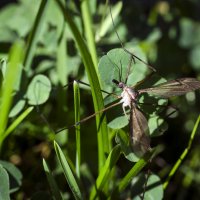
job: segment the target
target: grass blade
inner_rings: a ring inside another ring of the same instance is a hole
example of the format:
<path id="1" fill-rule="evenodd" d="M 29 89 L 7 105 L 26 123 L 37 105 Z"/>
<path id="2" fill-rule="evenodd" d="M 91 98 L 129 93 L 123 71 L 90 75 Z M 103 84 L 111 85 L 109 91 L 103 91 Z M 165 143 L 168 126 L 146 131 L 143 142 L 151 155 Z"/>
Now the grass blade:
<path id="1" fill-rule="evenodd" d="M 61 149 L 57 143 L 55 142 L 54 141 L 54 146 L 57 156 L 58 159 L 61 166 L 62 166 L 63 172 L 65 176 L 71 190 L 75 198 L 75 199 L 80 200 L 78 199 L 83 199 L 82 194 L 77 181 L 76 180 L 74 176 L 66 159 Z"/>
<path id="2" fill-rule="evenodd" d="M 168 185 L 171 178 L 172 178 L 179 167 L 188 153 L 192 145 L 193 140 L 200 122 L 200 116 L 199 116 L 195 124 L 189 140 L 188 145 L 179 158 L 171 170 L 166 180 L 163 185 L 163 188 L 166 189 Z"/>
<path id="3" fill-rule="evenodd" d="M 91 191 L 90 198 L 91 200 L 96 198 L 98 196 L 98 192 L 102 191 L 103 189 L 103 188 L 108 181 L 109 180 L 109 176 L 113 167 L 114 167 L 116 163 L 119 158 L 121 149 L 119 145 L 118 145 L 114 147 L 110 153 L 106 161 L 104 166 L 102 168 L 96 181 L 96 183 L 93 187 Z"/>
<path id="4" fill-rule="evenodd" d="M 118 195 L 121 192 L 126 188 L 133 178 L 134 177 L 138 174 L 149 161 L 154 153 L 154 151 L 152 151 L 147 153 L 146 153 L 143 158 L 140 159 L 131 169 L 124 178 L 120 181 L 118 186 L 114 189 L 110 198 L 108 199 L 115 199 Z"/>
<path id="5" fill-rule="evenodd" d="M 98 111 L 103 109 L 104 105 L 99 83 L 95 68 L 91 58 L 91 56 L 85 43 L 79 31 L 71 17 L 69 13 L 65 8 L 60 0 L 56 0 L 65 18 L 65 19 L 69 26 L 73 34 L 76 43 L 81 55 L 88 77 L 91 86 L 91 90 L 94 104 L 95 112 L 99 112 Z M 109 145 L 108 134 L 107 125 L 105 117 L 103 117 L 103 114 L 98 114 L 100 115 L 96 115 L 96 119 L 98 142 L 98 155 L 99 163 L 98 161 L 99 166 L 99 170 L 100 170 L 104 163 L 106 158 L 105 159 L 105 154 L 109 152 Z"/>
<path id="6" fill-rule="evenodd" d="M 49 168 L 47 163 L 46 162 L 44 158 L 43 161 L 43 167 L 46 174 L 49 185 L 52 193 L 56 200 L 63 200 L 62 194 L 61 193 L 53 176 L 52 173 Z"/>
<path id="7" fill-rule="evenodd" d="M 92 59 L 93 62 L 95 67 L 96 71 L 98 70 L 97 67 L 98 63 L 97 58 L 96 46 L 95 44 L 94 35 L 92 27 L 92 19 L 89 5 L 89 1 L 87 0 L 83 0 L 85 1 L 81 1 L 81 9 L 85 31 L 86 39 L 88 43 L 88 47 L 90 51 Z"/>
<path id="8" fill-rule="evenodd" d="M 37 41 L 39 40 L 40 35 L 40 31 L 42 30 L 41 26 L 43 25 L 42 23 L 44 19 L 45 7 L 46 9 L 48 0 L 42 0 L 40 6 L 39 10 L 37 14 L 37 16 L 34 23 L 32 30 L 29 36 L 28 42 L 25 55 L 23 64 L 26 68 L 27 71 L 30 70 L 31 65 L 33 57 L 34 57 L 35 50 Z"/>
<path id="9" fill-rule="evenodd" d="M 9 56 L 9 62 L 7 66 L 5 77 L 4 81 L 5 81 L 0 92 L 1 99 L 0 108 L 0 112 L 1 116 L 0 121 L 0 148 L 3 141 L 6 127 L 7 125 L 8 120 L 8 116 L 12 102 L 13 97 L 12 93 L 14 89 L 14 85 L 16 84 L 17 79 L 20 74 L 21 67 L 20 66 L 21 62 L 23 58 L 23 45 L 22 41 L 17 41 L 11 48 L 11 50 Z"/>
<path id="10" fill-rule="evenodd" d="M 3 141 L 18 125 L 23 121 L 24 117 L 25 119 L 27 115 L 32 111 L 34 107 L 30 107 L 28 108 L 21 114 L 19 114 L 21 115 L 16 118 L 18 119 L 15 119 L 15 120 L 6 130 L 3 137 Z"/>
<path id="11" fill-rule="evenodd" d="M 78 125 L 75 127 L 76 137 L 76 169 L 77 177 L 80 178 L 80 170 L 81 154 L 81 148 L 80 131 L 80 125 Z M 74 89 L 74 102 L 75 118 L 75 123 L 80 121 L 80 95 L 79 86 L 77 82 L 75 80 L 73 85 Z"/>

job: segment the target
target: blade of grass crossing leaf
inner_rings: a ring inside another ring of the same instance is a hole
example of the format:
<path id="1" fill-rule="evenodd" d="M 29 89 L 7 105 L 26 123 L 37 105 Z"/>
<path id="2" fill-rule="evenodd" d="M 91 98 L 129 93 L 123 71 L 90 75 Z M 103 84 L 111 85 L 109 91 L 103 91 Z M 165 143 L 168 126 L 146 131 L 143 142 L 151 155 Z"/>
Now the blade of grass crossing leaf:
<path id="1" fill-rule="evenodd" d="M 30 107 L 28 108 L 21 114 L 16 118 L 18 119 L 14 119 L 16 120 L 6 129 L 3 139 L 5 139 L 18 125 L 22 122 L 24 118 L 26 118 L 27 115 L 32 111 L 34 107 Z"/>
<path id="2" fill-rule="evenodd" d="M 76 43 L 80 52 L 88 77 L 90 83 L 93 100 L 94 104 L 95 112 L 97 112 L 103 108 L 104 106 L 102 95 L 100 90 L 100 86 L 94 65 L 92 61 L 91 56 L 85 43 L 81 35 L 67 10 L 65 8 L 62 4 L 60 0 L 56 0 L 56 1 L 61 9 L 66 20 L 73 34 Z M 103 114 L 98 114 L 100 115 L 96 115 L 97 134 L 98 142 L 98 159 L 99 171 L 103 165 L 105 161 L 105 154 L 109 152 L 109 144 L 107 126 L 106 119 L 103 117 L 102 119 Z"/>
<path id="3" fill-rule="evenodd" d="M 5 131 L 7 124 L 9 112 L 12 102 L 13 95 L 12 94 L 14 87 L 15 82 L 16 84 L 17 79 L 20 74 L 20 69 L 21 69 L 20 65 L 23 58 L 23 45 L 22 41 L 17 41 L 11 48 L 11 50 L 9 56 L 9 62 L 7 66 L 5 77 L 5 81 L 0 92 L 1 99 L 0 110 L 0 148 L 4 137 Z"/>
<path id="4" fill-rule="evenodd" d="M 24 59 L 24 61 L 23 63 L 27 71 L 29 71 L 31 66 L 32 60 L 34 56 L 35 51 L 37 42 L 38 42 L 40 35 L 40 31 L 42 30 L 41 26 L 43 25 L 44 16 L 46 7 L 47 7 L 47 2 L 50 2 L 46 0 L 42 0 L 40 6 L 39 10 L 36 17 L 33 27 L 28 39 L 28 42 Z"/>
<path id="5" fill-rule="evenodd" d="M 119 182 L 118 186 L 114 189 L 110 198 L 108 199 L 115 199 L 120 193 L 121 192 L 127 187 L 133 178 L 134 177 L 140 172 L 149 161 L 151 158 L 154 152 L 154 151 L 150 152 L 147 152 L 144 156 L 144 157 L 139 160 L 131 169 L 123 179 Z"/>
<path id="6" fill-rule="evenodd" d="M 112 168 L 114 167 L 119 158 L 121 149 L 119 145 L 116 145 L 112 150 L 109 155 L 104 165 L 100 171 L 99 175 L 94 186 L 93 186 L 91 191 L 90 198 L 91 200 L 94 199 L 98 196 L 98 192 L 102 191 L 104 187 L 109 180 L 109 177 L 111 173 Z"/>
<path id="7" fill-rule="evenodd" d="M 175 164 L 171 170 L 166 180 L 163 185 L 163 188 L 166 189 L 168 185 L 171 178 L 172 178 L 179 167 L 188 153 L 192 145 L 193 140 L 200 122 L 200 116 L 199 116 L 195 124 L 189 140 L 188 145 L 181 155 L 180 157 Z"/>
<path id="8" fill-rule="evenodd" d="M 80 170 L 81 154 L 81 147 L 80 130 L 80 125 L 79 125 L 75 127 L 76 135 L 76 169 L 77 177 L 80 178 Z M 73 84 L 74 90 L 74 102 L 75 118 L 75 123 L 80 121 L 80 95 L 79 86 L 77 82 L 75 80 L 74 82 L 74 86 Z"/>
<path id="9" fill-rule="evenodd" d="M 81 1 L 81 9 L 83 20 L 85 31 L 86 39 L 88 43 L 88 47 L 90 51 L 91 55 L 96 71 L 98 71 L 97 65 L 98 65 L 97 55 L 95 42 L 94 37 L 92 22 L 91 11 L 90 13 L 89 1 L 87 0 L 83 0 L 85 1 Z"/>
<path id="10" fill-rule="evenodd" d="M 73 194 L 75 199 L 80 200 L 78 199 L 83 199 L 83 197 L 81 191 L 79 187 L 79 185 L 74 176 L 66 159 L 61 149 L 57 143 L 55 142 L 54 141 L 54 146 L 57 156 L 58 159 L 61 166 L 63 170 L 63 172 L 68 183 L 71 190 Z"/>
<path id="11" fill-rule="evenodd" d="M 49 168 L 47 163 L 46 162 L 44 158 L 43 160 L 43 167 L 45 171 L 47 178 L 52 194 L 55 198 L 57 200 L 63 200 L 62 194 L 61 193 L 53 176 L 52 173 Z"/>

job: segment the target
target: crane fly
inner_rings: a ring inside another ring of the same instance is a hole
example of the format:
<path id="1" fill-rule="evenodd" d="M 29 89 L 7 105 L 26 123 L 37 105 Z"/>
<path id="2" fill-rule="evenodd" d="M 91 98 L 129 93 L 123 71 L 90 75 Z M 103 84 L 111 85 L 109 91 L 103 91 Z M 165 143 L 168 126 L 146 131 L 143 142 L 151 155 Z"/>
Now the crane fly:
<path id="1" fill-rule="evenodd" d="M 138 69 L 143 70 L 140 65 L 138 67 L 134 62 L 135 72 L 131 74 L 130 69 L 128 69 L 129 73 L 127 73 L 127 67 L 124 67 L 120 73 L 120 78 L 117 70 L 112 73 L 113 67 L 111 61 L 113 59 L 113 55 L 117 57 L 116 63 L 122 60 L 122 65 L 127 66 L 128 61 L 127 57 L 123 63 L 123 59 L 126 53 L 122 54 L 123 50 L 118 51 L 116 50 L 111 50 L 108 54 L 102 57 L 100 61 L 100 68 L 103 72 L 100 71 L 100 77 L 104 79 L 103 82 L 108 82 L 108 80 L 113 83 L 121 90 L 121 94 L 116 93 L 112 93 L 115 99 L 120 99 L 119 101 L 114 103 L 95 113 L 81 120 L 75 124 L 66 128 L 67 127 L 60 129 L 56 132 L 59 132 L 65 129 L 69 129 L 71 127 L 75 127 L 80 124 L 103 112 L 108 110 L 120 104 L 122 104 L 124 115 L 128 117 L 129 124 L 130 130 L 130 136 L 133 149 L 133 153 L 140 155 L 150 150 L 150 133 L 147 120 L 145 116 L 141 110 L 139 106 L 139 102 L 141 95 L 146 94 L 157 97 L 161 99 L 166 99 L 175 96 L 179 96 L 195 90 L 200 88 L 200 81 L 194 78 L 183 78 L 167 81 L 163 83 L 158 84 L 152 87 L 141 89 L 137 89 L 140 84 L 144 82 L 142 77 L 141 81 L 134 81 L 134 86 L 131 82 L 138 76 L 137 73 Z M 130 108 L 130 116 L 127 115 L 126 108 Z M 126 75 L 125 81 L 120 80 L 123 75 Z M 130 79 L 126 77 L 133 75 L 137 76 Z M 108 67 L 109 65 L 112 69 L 111 71 Z M 115 78 L 119 76 L 119 81 Z M 101 68 L 105 65 L 105 69 Z M 107 74 L 103 73 L 104 70 Z M 101 91 L 105 92 L 104 90 Z M 110 57 L 110 59 L 107 58 Z"/>
<path id="2" fill-rule="evenodd" d="M 150 144 L 149 129 L 147 120 L 143 113 L 140 110 L 137 105 L 138 100 L 141 94 L 145 93 L 162 98 L 167 98 L 175 96 L 179 96 L 195 90 L 200 88 L 200 81 L 194 78 L 181 78 L 179 79 L 171 80 L 164 83 L 162 83 L 154 87 L 143 89 L 137 90 L 136 91 L 135 86 L 131 87 L 127 86 L 125 83 L 117 81 L 118 80 L 113 79 L 112 82 L 114 83 L 122 90 L 120 103 L 121 102 L 122 103 L 122 107 L 125 114 L 126 115 L 125 107 L 129 107 L 130 109 L 130 116 L 129 121 L 130 133 L 131 141 L 133 145 L 133 149 L 135 153 L 143 154 L 147 152 L 147 151 L 151 149 Z"/>

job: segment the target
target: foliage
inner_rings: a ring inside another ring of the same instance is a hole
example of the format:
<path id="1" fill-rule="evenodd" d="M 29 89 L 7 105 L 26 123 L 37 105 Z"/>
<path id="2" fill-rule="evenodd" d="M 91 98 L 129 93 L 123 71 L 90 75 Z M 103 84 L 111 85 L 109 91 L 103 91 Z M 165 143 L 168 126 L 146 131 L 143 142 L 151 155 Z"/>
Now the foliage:
<path id="1" fill-rule="evenodd" d="M 143 94 L 140 98 L 138 104 L 148 121 L 153 150 L 140 157 L 134 154 L 128 135 L 127 117 L 123 115 L 121 105 L 116 106 L 105 112 L 100 112 L 104 107 L 116 102 L 116 95 L 120 95 L 120 90 L 113 86 L 112 79 L 125 80 L 127 75 L 127 68 L 130 63 L 130 55 L 122 49 L 116 30 L 127 49 L 139 58 L 155 67 L 158 73 L 154 74 L 139 87 L 146 88 L 173 78 L 199 76 L 200 67 L 199 46 L 199 1 L 186 1 L 181 4 L 177 1 L 171 2 L 166 1 L 156 2 L 137 1 L 110 3 L 115 26 L 113 26 L 108 1 L 102 2 L 85 0 L 79 2 L 59 0 L 51 1 L 31 1 L 21 0 L 17 3 L 9 3 L 1 8 L 0 17 L 0 60 L 0 148 L 1 152 L 0 171 L 0 177 L 2 185 L 0 189 L 0 199 L 22 199 L 26 198 L 39 199 L 73 199 L 129 199 L 141 199 L 144 194 L 144 199 L 163 199 L 165 190 L 165 199 L 187 199 L 189 194 L 190 199 L 194 199 L 199 193 L 199 178 L 196 171 L 199 167 L 199 145 L 192 146 L 193 139 L 198 129 L 199 118 L 194 124 L 199 112 L 199 91 L 189 93 L 181 97 L 171 99 L 169 103 L 178 106 L 179 110 L 175 115 L 170 115 L 174 107 L 163 108 L 168 104 L 168 100 L 158 99 Z M 148 66 L 135 58 L 131 65 L 127 83 L 133 85 L 147 77 L 151 70 Z M 76 122 L 97 111 L 96 120 L 91 119 L 80 124 Z M 89 87 L 81 84 L 76 79 L 89 83 Z M 100 90 L 116 94 L 108 95 Z M 190 140 L 188 134 L 192 132 Z"/>

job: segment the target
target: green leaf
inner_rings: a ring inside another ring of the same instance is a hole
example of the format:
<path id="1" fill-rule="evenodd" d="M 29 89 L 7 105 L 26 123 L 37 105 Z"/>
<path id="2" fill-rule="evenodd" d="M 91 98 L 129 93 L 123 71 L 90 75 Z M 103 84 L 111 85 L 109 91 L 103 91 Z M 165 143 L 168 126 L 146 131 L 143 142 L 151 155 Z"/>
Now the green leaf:
<path id="1" fill-rule="evenodd" d="M 148 123 L 150 134 L 152 136 L 157 136 L 161 135 L 168 129 L 168 125 L 164 120 L 164 119 L 158 116 L 153 116 L 149 118 Z"/>
<path id="2" fill-rule="evenodd" d="M 10 119 L 12 117 L 14 117 L 24 108 L 25 104 L 26 103 L 24 99 L 19 100 L 15 105 L 14 105 L 9 114 Z"/>
<path id="3" fill-rule="evenodd" d="M 0 178 L 1 182 L 0 191 L 0 200 L 8 200 L 10 199 L 9 186 L 9 177 L 7 172 L 0 163 Z"/>
<path id="4" fill-rule="evenodd" d="M 102 81 L 103 85 L 103 88 L 108 91 L 111 87 L 115 87 L 115 91 L 120 91 L 116 87 L 112 81 L 114 79 L 118 80 L 125 81 L 126 78 L 129 65 L 130 65 L 130 72 L 128 78 L 127 85 L 129 86 L 133 86 L 138 82 L 144 79 L 146 76 L 149 70 L 149 68 L 139 61 L 134 62 L 130 62 L 131 58 L 131 56 L 126 52 L 122 49 L 112 49 L 105 55 L 100 59 L 98 68 L 99 68 L 100 77 Z M 134 51 L 134 53 L 144 61 L 146 61 L 146 57 L 144 53 L 140 47 L 139 46 L 135 46 Z M 123 72 L 121 74 L 121 76 L 119 72 Z"/>
<path id="5" fill-rule="evenodd" d="M 119 130 L 119 131 L 116 135 L 116 141 L 119 145 L 120 143 L 120 146 L 124 155 L 129 161 L 133 162 L 137 162 L 139 159 L 134 153 L 132 147 L 131 142 L 130 144 L 130 139 L 129 135 L 124 132 L 123 130 Z"/>
<path id="6" fill-rule="evenodd" d="M 112 150 L 109 155 L 105 163 L 105 164 L 100 171 L 100 172 L 97 179 L 95 184 L 92 188 L 90 195 L 90 198 L 91 200 L 96 198 L 98 194 L 98 193 L 102 191 L 105 185 L 109 180 L 109 177 L 112 169 L 115 165 L 118 159 L 119 159 L 120 153 L 120 146 L 118 145 L 116 145 Z"/>
<path id="7" fill-rule="evenodd" d="M 44 103 L 48 100 L 51 90 L 51 83 L 49 79 L 46 76 L 42 75 L 39 74 L 34 77 L 28 87 L 27 94 L 28 103 L 31 105 L 39 105 Z"/>
<path id="8" fill-rule="evenodd" d="M 127 117 L 125 116 L 121 116 L 116 118 L 115 119 L 108 123 L 108 126 L 113 129 L 119 129 L 124 127 L 127 126 L 129 122 Z"/>
<path id="9" fill-rule="evenodd" d="M 9 162 L 0 160 L 0 164 L 5 168 L 9 175 L 9 183 L 10 187 L 9 192 L 12 193 L 18 190 L 22 184 L 22 174 L 18 168 L 16 166 Z"/>
<path id="10" fill-rule="evenodd" d="M 60 192 L 56 182 L 51 171 L 50 170 L 44 158 L 43 160 L 43 167 L 45 171 L 49 185 L 52 192 L 52 194 L 55 198 L 57 200 L 61 200 L 63 199 L 62 196 L 61 192 Z"/>
<path id="11" fill-rule="evenodd" d="M 57 143 L 55 142 L 54 141 L 54 146 L 57 156 L 58 159 L 61 166 L 62 166 L 63 172 L 67 181 L 72 192 L 75 198 L 75 199 L 79 200 L 77 199 L 83 199 L 82 194 L 77 181 L 76 180 L 74 176 L 66 159 L 61 149 Z"/>

